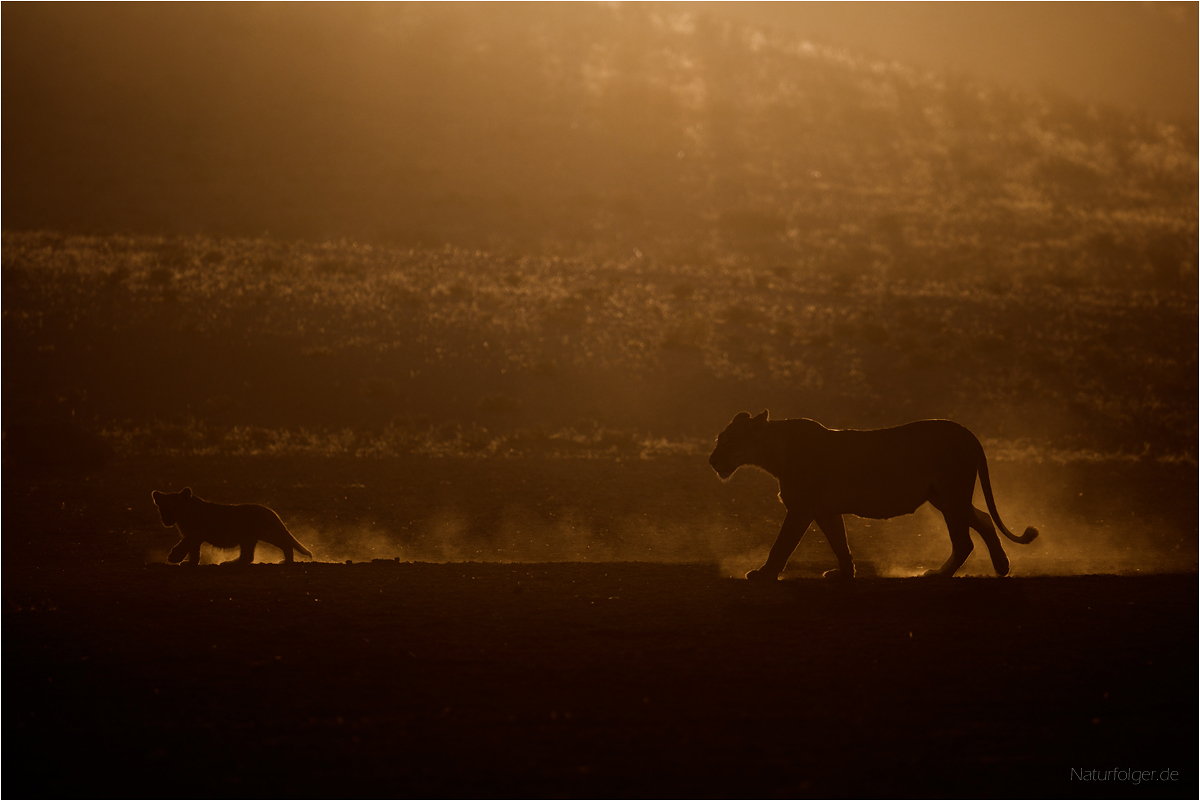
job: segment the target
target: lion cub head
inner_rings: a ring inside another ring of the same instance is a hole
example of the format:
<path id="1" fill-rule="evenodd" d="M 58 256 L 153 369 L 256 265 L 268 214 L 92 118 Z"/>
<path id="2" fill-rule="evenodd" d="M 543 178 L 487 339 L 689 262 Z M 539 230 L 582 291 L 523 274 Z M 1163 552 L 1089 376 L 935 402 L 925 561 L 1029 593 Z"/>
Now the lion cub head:
<path id="1" fill-rule="evenodd" d="M 169 527 L 176 525 L 179 520 L 192 496 L 192 491 L 190 487 L 186 487 L 178 493 L 166 493 L 158 491 L 152 491 L 152 500 L 158 508 L 163 525 Z"/>
<path id="2" fill-rule="evenodd" d="M 748 412 L 740 412 L 717 438 L 717 444 L 710 457 L 709 462 L 722 480 L 727 480 L 741 466 L 761 461 L 764 448 L 764 436 L 769 416 L 768 410 L 764 410 L 761 414 L 752 417 Z"/>

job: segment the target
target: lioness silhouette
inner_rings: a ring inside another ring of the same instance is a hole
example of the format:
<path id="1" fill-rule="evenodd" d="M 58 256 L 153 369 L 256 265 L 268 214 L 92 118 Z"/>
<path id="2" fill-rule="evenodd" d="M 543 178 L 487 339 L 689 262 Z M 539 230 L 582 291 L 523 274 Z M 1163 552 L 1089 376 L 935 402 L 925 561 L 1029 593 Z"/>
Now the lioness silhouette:
<path id="1" fill-rule="evenodd" d="M 812 521 L 818 523 L 840 564 L 823 575 L 851 579 L 855 571 L 842 517 L 843 513 L 880 520 L 911 513 L 927 501 L 943 513 L 952 545 L 952 555 L 939 569 L 926 571 L 925 576 L 953 576 L 974 548 L 968 529 L 977 530 L 988 548 L 996 574 L 1007 576 L 1010 563 L 996 533 L 996 527 L 1013 542 L 1026 544 L 1038 537 L 1038 529 L 1029 526 L 1021 537 L 1013 535 L 1001 522 L 992 493 L 985 453 L 979 441 L 967 428 L 948 420 L 924 420 L 881 430 L 831 430 L 810 419 L 770 420 L 768 410 L 758 415 L 740 412 L 720 435 L 708 462 L 724 481 L 744 464 L 759 467 L 779 479 L 779 497 L 788 511 L 765 565 L 748 573 L 746 579 L 771 580 L 778 577 Z M 972 499 L 977 474 L 991 516 L 973 506 Z"/>
<path id="2" fill-rule="evenodd" d="M 152 492 L 152 499 L 158 508 L 164 526 L 177 526 L 183 538 L 170 552 L 167 560 L 175 564 L 189 556 L 188 564 L 194 566 L 199 562 L 201 545 L 204 541 L 219 548 L 241 547 L 238 564 L 251 564 L 257 544 L 260 540 L 283 550 L 285 564 L 294 562 L 293 550 L 312 558 L 313 554 L 292 536 L 275 512 L 264 506 L 256 504 L 225 505 L 206 501 L 194 495 L 189 486 L 176 493 Z"/>

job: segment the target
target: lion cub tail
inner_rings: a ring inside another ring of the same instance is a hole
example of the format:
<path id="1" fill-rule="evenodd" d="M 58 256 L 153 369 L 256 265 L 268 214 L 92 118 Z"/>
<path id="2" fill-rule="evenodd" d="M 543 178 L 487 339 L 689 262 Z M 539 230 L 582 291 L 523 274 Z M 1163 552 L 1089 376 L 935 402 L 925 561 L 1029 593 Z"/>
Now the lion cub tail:
<path id="1" fill-rule="evenodd" d="M 1039 535 L 1038 529 L 1032 526 L 1027 527 L 1021 536 L 1013 535 L 1002 522 L 996 507 L 992 490 L 986 458 L 981 444 L 979 444 L 978 455 L 978 476 L 988 509 L 997 528 L 1010 540 L 1019 544 L 1029 544 Z"/>
<path id="2" fill-rule="evenodd" d="M 313 553 L 300 543 L 296 539 L 289 531 L 288 535 L 291 539 L 294 550 L 312 559 L 314 559 Z"/>

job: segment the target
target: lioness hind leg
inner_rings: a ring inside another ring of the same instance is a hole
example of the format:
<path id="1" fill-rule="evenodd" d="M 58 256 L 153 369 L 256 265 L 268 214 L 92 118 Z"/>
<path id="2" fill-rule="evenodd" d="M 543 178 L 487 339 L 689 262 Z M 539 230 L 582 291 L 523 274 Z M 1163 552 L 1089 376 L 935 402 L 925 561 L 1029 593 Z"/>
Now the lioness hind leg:
<path id="1" fill-rule="evenodd" d="M 973 550 L 973 544 L 970 537 L 968 517 L 943 511 L 952 545 L 952 554 L 942 567 L 936 570 L 929 570 L 925 572 L 924 576 L 937 576 L 950 577 L 959 569 Z"/>
<path id="2" fill-rule="evenodd" d="M 849 549 L 843 518 L 838 514 L 816 519 L 817 524 L 825 536 L 839 563 L 839 568 L 824 572 L 823 577 L 849 579 L 854 577 L 855 571 L 851 553 Z"/>
<path id="3" fill-rule="evenodd" d="M 1003 577 L 1008 574 L 1010 566 L 1008 558 L 997 535 L 992 519 L 988 514 L 972 506 L 975 520 L 969 526 L 979 532 L 989 552 L 997 576 Z"/>
<path id="4" fill-rule="evenodd" d="M 239 557 L 236 561 L 237 564 L 244 565 L 248 565 L 252 563 L 254 558 L 257 541 L 246 543 L 242 543 L 240 547 L 240 553 Z"/>

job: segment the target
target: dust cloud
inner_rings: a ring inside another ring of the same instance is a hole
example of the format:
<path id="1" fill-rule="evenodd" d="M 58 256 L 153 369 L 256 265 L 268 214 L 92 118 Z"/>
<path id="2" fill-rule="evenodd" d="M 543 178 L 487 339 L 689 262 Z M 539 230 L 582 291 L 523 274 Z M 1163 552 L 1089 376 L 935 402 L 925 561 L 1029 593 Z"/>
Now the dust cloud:
<path id="1" fill-rule="evenodd" d="M 519 508 L 506 509 L 490 538 L 480 539 L 465 514 L 443 510 L 400 535 L 379 528 L 299 525 L 291 531 L 322 562 L 389 560 L 441 563 L 645 562 L 717 564 L 725 577 L 739 578 L 763 564 L 781 520 L 767 517 L 751 530 L 718 524 L 671 524 L 634 516 L 608 524 L 621 534 L 619 542 L 602 536 L 580 511 L 569 511 L 552 524 Z M 1020 514 L 1033 506 L 1009 502 L 1017 534 L 1029 523 L 1041 529 L 1038 539 L 1024 546 L 1001 537 L 1014 577 L 1102 574 L 1130 575 L 1195 571 L 1196 544 L 1162 537 L 1168 526 L 1130 513 L 1128 519 L 1084 522 L 1079 517 L 1040 509 L 1040 513 Z M 844 518 L 859 578 L 911 578 L 941 565 L 950 554 L 950 543 L 941 514 L 926 505 L 912 515 L 885 521 Z M 816 524 L 811 525 L 782 578 L 813 578 L 838 565 Z M 995 575 L 983 541 L 972 531 L 975 550 L 955 575 L 984 577 Z M 202 564 L 236 559 L 237 550 L 223 551 L 204 546 Z M 281 563 L 283 554 L 272 546 L 260 542 L 255 562 Z"/>
<path id="2" fill-rule="evenodd" d="M 314 562 L 363 562 L 377 559 L 437 563 L 476 562 L 522 563 L 565 562 L 622 562 L 703 563 L 720 564 L 729 576 L 741 576 L 764 559 L 770 543 L 748 551 L 729 529 L 710 525 L 707 529 L 681 525 L 656 525 L 640 517 L 617 521 L 613 527 L 621 532 L 620 542 L 605 541 L 581 513 L 570 513 L 552 525 L 519 509 L 511 509 L 502 518 L 492 537 L 483 542 L 471 534 L 466 514 L 442 511 L 402 536 L 375 528 L 293 526 L 292 535 L 314 553 Z M 267 543 L 259 543 L 255 556 L 255 563 L 281 563 L 283 553 Z M 202 547 L 202 564 L 235 559 L 239 551 Z"/>

